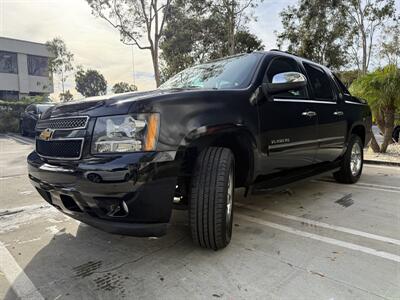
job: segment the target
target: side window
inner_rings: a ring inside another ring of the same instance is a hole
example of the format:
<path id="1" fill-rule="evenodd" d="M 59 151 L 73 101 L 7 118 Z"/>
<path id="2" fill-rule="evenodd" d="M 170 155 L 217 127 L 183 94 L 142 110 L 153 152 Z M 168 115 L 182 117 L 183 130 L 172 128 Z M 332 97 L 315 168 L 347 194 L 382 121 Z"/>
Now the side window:
<path id="1" fill-rule="evenodd" d="M 333 101 L 334 99 L 331 83 L 329 78 L 322 68 L 306 63 L 304 63 L 304 66 L 308 75 L 310 81 L 310 85 L 312 86 L 314 92 L 315 100 Z"/>
<path id="2" fill-rule="evenodd" d="M 36 110 L 34 105 L 31 105 L 27 107 L 26 111 L 29 113 L 35 113 L 36 111 Z"/>
<path id="3" fill-rule="evenodd" d="M 333 73 L 332 74 L 336 83 L 343 94 L 351 95 L 350 93 L 343 82 Z"/>
<path id="4" fill-rule="evenodd" d="M 285 57 L 278 57 L 273 60 L 268 67 L 266 75 L 268 82 L 272 82 L 273 77 L 277 74 L 287 72 L 301 72 L 297 63 L 295 60 Z M 303 99 L 307 99 L 307 92 L 306 88 L 302 88 L 304 89 L 293 91 L 289 91 L 284 93 L 278 94 L 273 97 L 277 98 Z"/>

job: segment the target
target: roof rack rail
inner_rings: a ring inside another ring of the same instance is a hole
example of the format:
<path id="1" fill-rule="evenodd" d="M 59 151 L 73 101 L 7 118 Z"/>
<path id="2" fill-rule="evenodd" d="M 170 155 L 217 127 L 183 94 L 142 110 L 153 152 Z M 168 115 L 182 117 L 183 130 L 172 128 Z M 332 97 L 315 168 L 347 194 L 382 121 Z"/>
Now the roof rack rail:
<path id="1" fill-rule="evenodd" d="M 279 52 L 280 52 L 296 56 L 299 56 L 296 54 L 292 53 L 288 51 L 284 51 L 279 49 L 270 49 L 270 51 Z"/>

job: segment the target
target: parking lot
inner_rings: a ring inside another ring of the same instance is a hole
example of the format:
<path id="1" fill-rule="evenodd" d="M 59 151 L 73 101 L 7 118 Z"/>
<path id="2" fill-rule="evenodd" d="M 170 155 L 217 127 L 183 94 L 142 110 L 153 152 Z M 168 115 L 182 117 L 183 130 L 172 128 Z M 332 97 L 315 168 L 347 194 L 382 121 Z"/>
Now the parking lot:
<path id="1" fill-rule="evenodd" d="M 68 218 L 43 201 L 27 180 L 26 155 L 33 149 L 33 140 L 13 135 L 1 135 L 0 143 L 0 298 L 13 299 L 20 297 L 27 299 L 184 299 L 355 299 L 400 299 L 400 168 L 366 165 L 362 179 L 356 185 L 341 185 L 334 183 L 330 177 L 300 183 L 280 192 L 243 198 L 243 190 L 236 190 L 233 240 L 228 248 L 217 252 L 196 248 L 191 241 L 185 211 L 174 211 L 168 234 L 161 238 L 137 238 L 108 234 Z"/>

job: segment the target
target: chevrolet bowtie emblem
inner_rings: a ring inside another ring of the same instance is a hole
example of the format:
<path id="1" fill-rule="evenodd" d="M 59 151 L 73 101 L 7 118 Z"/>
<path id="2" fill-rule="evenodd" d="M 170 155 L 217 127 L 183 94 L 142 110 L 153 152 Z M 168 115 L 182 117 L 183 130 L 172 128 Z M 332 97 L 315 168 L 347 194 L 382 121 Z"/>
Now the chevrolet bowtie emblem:
<path id="1" fill-rule="evenodd" d="M 44 130 L 40 133 L 40 139 L 47 141 L 51 139 L 54 133 L 54 130 L 53 130 L 49 128 L 48 128 Z"/>

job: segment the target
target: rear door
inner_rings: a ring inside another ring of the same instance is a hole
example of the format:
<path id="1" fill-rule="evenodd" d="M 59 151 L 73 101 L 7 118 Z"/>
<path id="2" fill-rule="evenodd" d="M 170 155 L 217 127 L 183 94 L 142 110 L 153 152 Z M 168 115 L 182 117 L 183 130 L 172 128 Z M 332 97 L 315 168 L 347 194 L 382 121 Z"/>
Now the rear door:
<path id="1" fill-rule="evenodd" d="M 264 174 L 269 174 L 295 168 L 305 167 L 313 164 L 318 145 L 317 138 L 317 120 L 315 103 L 309 100 L 307 87 L 299 91 L 292 91 L 276 95 L 271 99 L 259 104 L 260 128 L 262 151 L 264 155 L 262 170 Z M 270 63 L 267 69 L 264 81 L 271 82 L 274 75 L 286 72 L 302 72 L 298 62 L 292 58 L 284 56 L 276 56 Z"/>
<path id="2" fill-rule="evenodd" d="M 329 72 L 316 64 L 305 62 L 303 64 L 309 80 L 312 91 L 312 100 L 315 102 L 316 112 L 318 116 L 318 129 L 317 133 L 318 145 L 318 150 L 315 159 L 315 163 L 331 162 L 340 157 L 344 149 L 347 129 L 347 123 L 345 118 L 342 100 L 339 98 L 336 86 Z"/>

